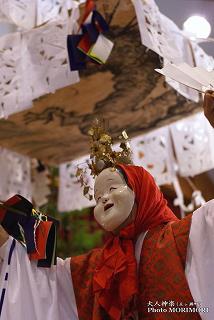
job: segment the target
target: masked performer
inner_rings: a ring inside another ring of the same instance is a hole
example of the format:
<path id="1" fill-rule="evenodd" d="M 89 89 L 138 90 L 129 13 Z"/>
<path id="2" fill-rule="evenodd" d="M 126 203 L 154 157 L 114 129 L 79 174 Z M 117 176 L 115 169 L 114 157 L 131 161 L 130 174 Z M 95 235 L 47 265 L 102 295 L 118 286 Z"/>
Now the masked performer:
<path id="1" fill-rule="evenodd" d="M 103 248 L 93 250 L 87 254 L 69 259 L 64 260 L 58 259 L 57 265 L 49 269 L 38 268 L 34 262 L 29 261 L 24 248 L 11 237 L 2 245 L 0 255 L 2 259 L 1 274 L 1 287 L 3 291 L 1 298 L 1 319 L 6 320 L 48 319 L 63 320 L 107 320 L 136 319 L 141 320 L 193 319 L 212 320 L 214 316 L 214 305 L 213 301 L 214 285 L 212 274 L 214 263 L 214 200 L 210 201 L 190 215 L 181 220 L 177 219 L 167 205 L 166 201 L 151 176 L 145 169 L 131 165 L 117 163 L 100 170 L 95 182 L 95 193 L 96 205 L 94 211 L 95 218 L 99 225 L 110 234 Z M 210 114 L 210 102 L 205 115 Z M 6 236 L 2 235 L 1 242 L 5 241 Z"/>

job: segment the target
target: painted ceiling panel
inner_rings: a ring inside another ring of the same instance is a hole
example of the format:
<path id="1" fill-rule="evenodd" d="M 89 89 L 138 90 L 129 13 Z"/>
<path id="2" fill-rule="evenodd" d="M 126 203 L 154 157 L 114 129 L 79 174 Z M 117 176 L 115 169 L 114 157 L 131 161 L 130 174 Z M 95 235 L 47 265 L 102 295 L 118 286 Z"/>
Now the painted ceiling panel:
<path id="1" fill-rule="evenodd" d="M 138 135 L 200 110 L 200 105 L 187 101 L 173 90 L 166 86 L 162 77 L 155 73 L 154 68 L 161 66 L 158 56 L 141 45 L 138 27 L 131 1 L 125 0 L 113 0 L 109 1 L 101 0 L 96 3 L 99 9 L 110 23 L 111 30 L 108 37 L 115 43 L 115 47 L 106 65 L 100 67 L 93 65 L 80 74 L 81 81 L 77 84 L 58 90 L 56 93 L 47 95 L 34 102 L 33 108 L 27 110 L 0 121 L 0 145 L 31 157 L 35 157 L 49 164 L 57 164 L 74 159 L 89 152 L 87 132 L 93 120 L 97 117 L 105 119 L 108 123 L 110 132 L 115 136 L 119 135 L 122 130 L 126 129 L 130 137 Z"/>

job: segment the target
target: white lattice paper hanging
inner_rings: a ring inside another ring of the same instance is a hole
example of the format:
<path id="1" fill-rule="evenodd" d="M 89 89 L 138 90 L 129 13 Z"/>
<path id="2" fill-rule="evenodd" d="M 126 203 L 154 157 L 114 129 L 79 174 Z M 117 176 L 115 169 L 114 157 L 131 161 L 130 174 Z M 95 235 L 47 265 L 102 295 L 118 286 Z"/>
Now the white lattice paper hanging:
<path id="1" fill-rule="evenodd" d="M 179 55 L 170 57 L 170 59 L 164 58 L 164 66 L 170 62 L 175 64 L 184 62 L 190 65 L 190 66 L 194 66 L 195 62 L 194 52 L 192 46 L 191 41 L 183 35 L 183 32 L 179 29 L 177 25 L 168 18 L 165 16 L 161 14 L 162 20 L 162 24 L 168 27 L 168 30 L 170 30 L 170 34 L 173 35 L 173 41 L 171 44 L 172 46 L 176 46 L 176 49 Z M 197 102 L 199 101 L 199 97 L 198 93 L 194 90 L 171 79 L 167 77 L 165 77 L 167 83 L 179 93 L 186 98 L 191 100 Z"/>
<path id="2" fill-rule="evenodd" d="M 24 72 L 23 65 L 22 45 L 21 34 L 19 33 L 12 33 L 4 36 L 0 38 L 0 118 L 7 117 L 11 114 L 21 111 L 31 106 L 31 95 L 29 90 L 26 90 L 23 85 L 23 79 L 27 71 Z"/>
<path id="3" fill-rule="evenodd" d="M 69 14 L 68 10 L 70 10 L 75 7 L 79 6 L 79 2 L 72 0 L 0 0 L 0 21 L 7 21 L 15 25 L 20 28 L 27 29 L 31 29 L 35 27 L 39 26 L 51 20 L 66 19 L 68 18 Z"/>
<path id="4" fill-rule="evenodd" d="M 91 207 L 95 205 L 95 200 L 89 201 L 83 194 L 83 189 L 80 184 L 77 180 L 76 173 L 78 167 L 86 169 L 86 176 L 89 184 L 92 191 L 94 187 L 94 180 L 90 174 L 90 170 L 86 168 L 88 167 L 86 162 L 89 158 L 89 156 L 85 156 L 74 161 L 65 163 L 59 166 L 60 178 L 59 184 L 58 205 L 58 210 L 62 212 L 62 211 L 66 211 L 79 210 L 87 207 Z"/>
<path id="5" fill-rule="evenodd" d="M 176 122 L 169 127 L 171 131 L 177 159 L 179 170 L 180 176 L 193 176 L 204 172 L 214 168 L 214 133 L 213 129 L 210 125 L 207 120 L 201 112 L 195 115 Z"/>
<path id="6" fill-rule="evenodd" d="M 79 81 L 79 75 L 77 71 L 72 72 L 70 71 L 67 57 L 66 38 L 69 29 L 75 26 L 77 16 L 74 15 L 74 20 L 69 18 L 62 21 L 56 21 L 49 23 L 44 26 L 23 33 L 19 32 L 6 35 L 0 38 L 0 113 L 0 117 L 7 117 L 12 114 L 31 107 L 32 105 L 32 100 L 61 88 L 75 83 Z"/>
<path id="7" fill-rule="evenodd" d="M 74 8 L 79 6 L 79 4 L 77 1 L 71 0 L 37 0 L 37 25 L 41 25 L 46 22 L 55 19 L 67 19 L 68 17 L 68 10 L 70 10 Z"/>
<path id="8" fill-rule="evenodd" d="M 138 21 L 141 37 L 142 42 L 145 46 L 159 54 L 161 56 L 166 58 L 175 57 L 180 53 L 176 51 L 177 48 L 172 46 L 173 38 L 176 35 L 170 35 L 170 30 L 163 24 L 160 12 L 154 0 L 133 0 L 134 5 Z"/>
<path id="9" fill-rule="evenodd" d="M 13 23 L 19 27 L 28 29 L 32 28 L 36 26 L 36 16 L 37 4 L 37 0 L 0 0 L 0 9 L 1 15 L 6 17 L 9 22 Z"/>
<path id="10" fill-rule="evenodd" d="M 133 152 L 133 161 L 135 165 L 143 166 L 147 170 L 150 172 L 155 179 L 158 185 L 164 185 L 162 184 L 172 183 L 173 179 L 175 175 L 173 163 L 174 163 L 171 140 L 170 141 L 169 127 L 164 127 L 153 131 L 147 134 L 139 136 L 131 140 L 131 148 Z"/>
<path id="11" fill-rule="evenodd" d="M 192 41 L 192 48 L 193 48 L 196 65 L 197 66 L 201 67 L 207 70 L 208 71 L 213 71 L 214 69 L 214 59 L 213 57 L 208 55 L 198 44 Z"/>
<path id="12" fill-rule="evenodd" d="M 30 164 L 30 160 L 28 157 L 24 156 L 3 148 L 0 148 L 0 169 L 1 167 L 0 174 L 0 201 L 4 201 L 16 194 L 19 194 L 31 201 L 31 197 L 32 193 L 31 188 L 31 179 Z"/>
<path id="13" fill-rule="evenodd" d="M 169 62 L 177 64 L 183 62 L 187 63 L 193 67 L 195 62 L 194 49 L 200 51 L 200 47 L 196 44 L 192 47 L 190 39 L 187 38 L 174 22 L 160 12 L 154 0 L 133 0 L 138 20 L 138 22 L 141 35 L 142 44 L 143 44 L 164 58 L 164 64 Z M 166 78 L 167 83 L 185 97 L 193 101 L 198 102 L 199 98 L 198 93 L 193 90 L 182 85 L 168 78 Z M 205 58 L 209 56 L 204 53 Z"/>
<path id="14" fill-rule="evenodd" d="M 32 98 L 34 99 L 40 96 L 54 91 L 79 81 L 78 71 L 70 72 L 67 55 L 66 39 L 70 26 L 69 19 L 59 21 L 53 21 L 45 25 L 33 30 L 24 33 L 23 36 L 26 48 L 25 55 L 25 66 L 27 71 L 25 75 L 26 87 L 29 83 L 32 91 Z"/>
<path id="15" fill-rule="evenodd" d="M 191 42 L 188 38 L 184 37 L 184 36 L 180 29 L 171 20 L 166 17 L 162 15 L 162 20 L 164 19 L 166 23 L 169 23 L 169 29 L 174 36 L 174 41 L 176 45 L 176 47 L 179 53 L 177 57 L 171 57 L 170 60 L 164 58 L 164 66 L 169 63 L 175 63 L 175 64 L 184 62 L 191 66 L 195 66 L 195 60 L 194 53 Z M 178 82 L 173 80 L 168 77 L 165 77 L 166 82 L 180 94 L 186 98 L 192 101 L 197 102 L 199 101 L 199 94 L 194 90 Z"/>

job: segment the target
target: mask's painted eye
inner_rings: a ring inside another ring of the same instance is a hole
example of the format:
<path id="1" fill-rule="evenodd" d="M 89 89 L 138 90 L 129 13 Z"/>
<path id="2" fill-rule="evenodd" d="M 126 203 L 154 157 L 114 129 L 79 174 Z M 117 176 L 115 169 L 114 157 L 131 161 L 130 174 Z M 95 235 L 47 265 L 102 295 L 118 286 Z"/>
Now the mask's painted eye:
<path id="1" fill-rule="evenodd" d="M 110 191 L 116 190 L 118 188 L 114 187 L 110 187 Z"/>

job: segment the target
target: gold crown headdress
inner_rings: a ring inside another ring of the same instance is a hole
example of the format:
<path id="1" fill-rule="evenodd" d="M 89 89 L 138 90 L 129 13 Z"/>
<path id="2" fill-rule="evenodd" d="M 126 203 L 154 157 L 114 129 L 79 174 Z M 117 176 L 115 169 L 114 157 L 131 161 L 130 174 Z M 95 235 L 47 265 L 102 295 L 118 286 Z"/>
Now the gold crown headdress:
<path id="1" fill-rule="evenodd" d="M 87 163 L 88 167 L 91 172 L 90 174 L 95 178 L 100 172 L 106 168 L 111 167 L 115 168 L 118 163 L 130 164 L 132 163 L 131 156 L 132 153 L 130 148 L 128 135 L 124 130 L 118 138 L 120 142 L 119 146 L 120 150 L 119 151 L 113 150 L 113 139 L 110 135 L 105 128 L 104 121 L 96 119 L 91 127 L 88 132 L 90 139 L 90 158 Z M 83 194 L 91 200 L 93 196 L 89 194 L 91 189 L 86 180 L 85 177 L 86 170 L 78 168 L 76 174 L 76 176 L 80 183 L 83 188 Z"/>

